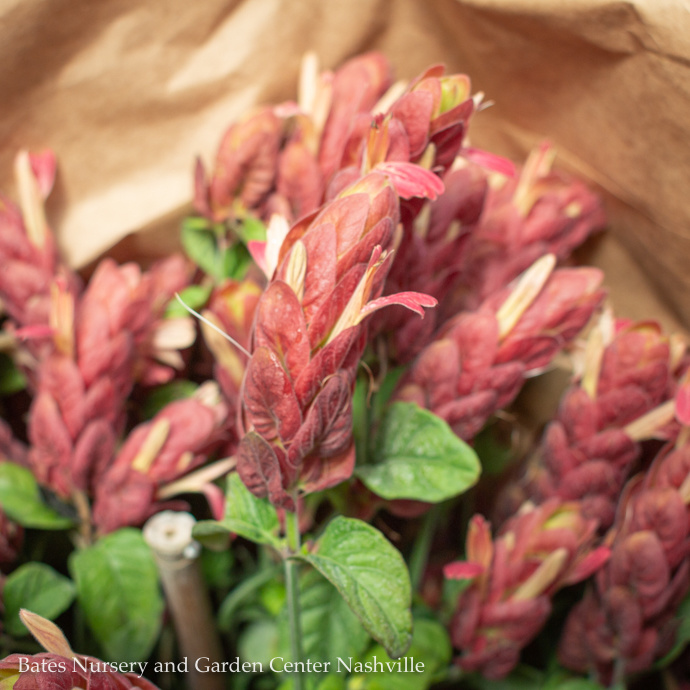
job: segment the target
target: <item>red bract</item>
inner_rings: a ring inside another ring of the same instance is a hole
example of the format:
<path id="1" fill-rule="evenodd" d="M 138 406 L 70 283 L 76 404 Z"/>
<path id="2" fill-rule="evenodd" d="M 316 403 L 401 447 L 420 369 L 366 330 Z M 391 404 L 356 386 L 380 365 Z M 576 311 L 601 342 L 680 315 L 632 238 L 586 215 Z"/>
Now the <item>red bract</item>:
<path id="1" fill-rule="evenodd" d="M 584 599 L 571 611 L 564 630 L 559 652 L 562 663 L 568 667 L 583 672 L 594 672 L 602 682 L 609 684 L 621 681 L 627 675 L 647 669 L 671 648 L 676 630 L 675 611 L 690 588 L 690 451 L 686 442 L 677 447 L 669 445 L 661 452 L 650 471 L 629 481 L 618 509 L 617 520 L 607 538 L 612 550 L 610 562 L 597 575 L 594 586 L 589 589 Z"/>
<path id="2" fill-rule="evenodd" d="M 438 325 L 446 315 L 443 310 L 444 301 L 456 285 L 463 267 L 464 248 L 481 215 L 487 187 L 487 174 L 478 166 L 467 164 L 446 174 L 444 178 L 445 191 L 435 202 L 428 202 L 420 214 L 406 223 L 385 288 L 386 293 L 412 290 L 432 295 L 440 302 L 439 309 L 435 310 L 423 321 L 413 318 L 404 310 L 395 307 L 385 313 L 376 327 L 376 332 L 385 333 L 391 346 L 389 356 L 399 362 L 408 362 L 427 345 Z"/>
<path id="3" fill-rule="evenodd" d="M 197 160 L 195 179 L 195 206 L 198 212 L 215 222 L 223 221 L 233 218 L 244 209 L 257 207 L 273 188 L 278 158 L 279 146 L 282 134 L 282 122 L 271 110 L 267 108 L 231 127 L 224 136 L 217 154 L 215 166 L 211 180 L 207 184 L 202 162 Z"/>
<path id="4" fill-rule="evenodd" d="M 315 151 L 308 145 L 308 135 L 302 130 L 303 120 L 298 119 L 294 132 L 280 154 L 275 191 L 268 200 L 265 215 L 276 213 L 286 218 L 296 219 L 315 211 L 320 205 L 324 195 L 324 182 Z"/>
<path id="5" fill-rule="evenodd" d="M 93 521 L 99 532 L 106 533 L 123 526 L 141 524 L 153 514 L 167 507 L 161 500 L 171 494 L 165 487 L 205 462 L 208 454 L 222 438 L 222 427 L 227 415 L 227 409 L 218 399 L 217 391 L 212 385 L 211 390 L 198 392 L 196 397 L 170 403 L 150 421 L 140 425 L 133 430 L 114 459 L 110 461 L 94 487 Z M 219 509 L 219 500 L 209 478 L 198 486 L 185 486 L 186 490 L 208 491 L 213 508 Z"/>
<path id="6" fill-rule="evenodd" d="M 470 79 L 465 75 L 446 75 L 443 65 L 435 65 L 426 70 L 411 82 L 406 92 L 391 105 L 389 112 L 392 119 L 401 123 L 407 139 L 409 151 L 409 160 L 420 163 L 425 162 L 429 168 L 442 173 L 450 166 L 461 149 L 469 120 L 476 108 L 476 102 L 471 96 Z"/>
<path id="7" fill-rule="evenodd" d="M 194 342 L 195 332 L 190 318 L 164 319 L 164 312 L 171 298 L 189 283 L 189 267 L 180 256 L 174 256 L 154 264 L 148 271 L 144 272 L 135 264 L 130 263 L 119 266 L 107 258 L 99 264 L 77 308 L 76 331 L 76 343 L 80 366 L 88 383 L 113 368 L 112 360 L 119 356 L 115 353 L 125 345 L 117 340 L 130 339 L 132 351 L 132 375 L 134 379 L 148 385 L 164 383 L 172 378 L 176 369 L 182 368 L 183 363 L 178 351 L 190 346 Z"/>
<path id="8" fill-rule="evenodd" d="M 401 198 L 436 197 L 444 189 L 440 177 L 461 149 L 468 121 L 477 105 L 470 95 L 469 79 L 463 75 L 446 75 L 442 66 L 432 67 L 411 83 L 399 98 L 400 89 L 396 86 L 386 92 L 391 83 L 391 68 L 386 58 L 376 52 L 351 59 L 333 73 L 318 74 L 316 60 L 311 54 L 305 58 L 301 78 L 299 104 L 289 103 L 262 110 L 230 128 L 221 142 L 211 180 L 207 182 L 202 164 L 198 162 L 195 177 L 195 209 L 213 223 L 240 219 L 249 211 L 267 221 L 275 213 L 293 221 L 317 210 L 324 200 L 330 200 L 371 170 L 381 172 L 391 180 Z M 404 205 L 404 217 L 413 217 L 421 205 L 416 201 Z M 482 161 L 494 161 L 491 156 L 483 156 Z"/>
<path id="9" fill-rule="evenodd" d="M 125 502 L 104 517 L 101 507 L 105 481 L 120 489 L 129 479 L 121 469 L 124 460 L 112 466 L 116 447 L 126 423 L 126 401 L 135 383 L 150 385 L 169 381 L 184 364 L 179 350 L 192 344 L 196 333 L 190 318 L 168 319 L 164 314 L 173 295 L 189 283 L 189 265 L 178 255 L 159 262 L 144 272 L 134 263 L 119 266 L 109 259 L 99 263 L 86 289 L 80 295 L 75 274 L 58 267 L 53 239 L 43 214 L 42 200 L 51 187 L 55 164 L 51 154 L 32 158 L 22 153 L 18 159 L 18 174 L 24 218 L 15 208 L 3 201 L 0 217 L 3 228 L 0 250 L 8 261 L 34 278 L 28 283 L 0 287 L 0 295 L 10 308 L 10 317 L 17 334 L 27 339 L 36 360 L 23 355 L 18 359 L 29 368 L 35 393 L 28 416 L 28 456 L 2 427 L 0 450 L 13 461 L 28 465 L 40 482 L 79 508 L 85 534 L 90 531 L 89 500 L 96 497 L 99 504 L 97 526 L 103 531 L 148 517 L 162 498 L 158 493 L 206 458 L 201 454 L 218 440 L 218 428 L 227 411 L 214 400 L 207 406 L 189 400 L 185 409 L 197 423 L 194 429 L 185 429 L 183 419 L 168 420 L 172 430 L 166 451 L 154 464 L 151 445 L 137 457 L 148 456 L 148 465 L 140 469 L 138 503 L 134 509 Z M 219 501 L 212 488 L 207 488 L 212 476 L 196 477 L 198 486 L 185 485 L 184 490 L 207 490 L 217 509 Z M 175 430 L 187 438 L 187 447 L 175 435 Z M 174 416 L 175 408 L 164 413 Z"/>
<path id="10" fill-rule="evenodd" d="M 350 60 L 335 72 L 330 89 L 330 107 L 320 139 L 318 159 L 326 186 L 336 171 L 344 167 L 343 159 L 347 160 L 349 141 L 353 132 L 357 130 L 358 114 L 370 121 L 372 109 L 391 83 L 391 68 L 386 58 L 378 53 L 370 53 Z"/>
<path id="11" fill-rule="evenodd" d="M 396 398 L 417 403 L 445 419 L 459 436 L 466 440 L 472 439 L 492 414 L 513 400 L 528 374 L 544 368 L 561 348 L 573 339 L 586 324 L 604 297 L 599 287 L 602 276 L 596 269 L 560 269 L 552 273 L 553 257 L 544 257 L 522 276 L 512 288 L 503 290 L 491 297 L 475 312 L 463 313 L 448 321 L 433 342 L 420 353 L 399 388 Z"/>
<path id="12" fill-rule="evenodd" d="M 550 496 L 557 496 L 565 500 L 581 500 L 586 515 L 597 518 L 603 530 L 613 523 L 616 504 L 622 487 L 639 453 L 638 439 L 652 436 L 665 421 L 669 422 L 673 415 L 643 423 L 653 410 L 672 397 L 675 385 L 673 373 L 678 364 L 679 354 L 656 324 L 641 323 L 623 326 L 604 347 L 600 329 L 595 329 L 591 334 L 586 359 L 585 369 L 580 378 L 563 396 L 556 419 L 546 428 L 540 449 L 529 465 L 523 485 L 527 496 L 538 502 Z M 517 498 L 498 508 L 504 514 L 510 514 Z"/>
<path id="13" fill-rule="evenodd" d="M 52 188 L 55 174 L 55 156 L 49 151 L 34 155 L 23 151 L 16 156 L 15 169 L 21 204 L 19 208 L 0 194 L 0 257 L 3 269 L 0 273 L 0 295 L 4 309 L 12 321 L 12 328 L 23 338 L 28 338 L 24 346 L 32 355 L 37 357 L 51 351 L 51 291 L 56 280 L 62 284 L 63 290 L 73 296 L 77 294 L 79 282 L 74 274 L 60 264 L 53 235 L 46 220 L 43 204 Z M 24 356 L 25 364 L 33 365 L 33 358 Z"/>
<path id="14" fill-rule="evenodd" d="M 596 523 L 583 517 L 578 503 L 562 503 L 555 499 L 539 507 L 526 503 L 492 541 L 489 525 L 481 516 L 475 515 L 471 520 L 466 543 L 466 561 L 448 564 L 443 572 L 448 579 L 470 580 L 471 584 L 459 596 L 451 628 L 452 643 L 462 653 L 456 662 L 465 669 L 479 671 L 488 678 L 497 679 L 506 676 L 517 664 L 521 650 L 529 643 L 543 626 L 551 611 L 551 597 L 561 587 L 584 580 L 605 563 L 609 553 L 607 548 L 593 548 L 593 538 L 596 532 Z"/>
<path id="15" fill-rule="evenodd" d="M 562 260 L 591 233 L 603 226 L 603 214 L 598 198 L 581 183 L 549 170 L 555 154 L 549 145 L 545 144 L 531 154 L 518 179 L 494 175 L 489 186 L 489 173 L 474 162 L 476 155 L 468 159 L 464 148 L 459 151 L 464 159 L 444 176 L 445 193 L 421 211 L 418 216 L 403 213 L 405 230 L 392 267 L 387 289 L 392 292 L 409 289 L 425 292 L 437 298 L 440 304 L 432 320 L 421 323 L 396 309 L 388 314 L 378 330 L 387 333 L 392 355 L 398 361 L 408 361 L 427 344 L 436 324 L 460 311 L 477 309 L 483 300 L 503 288 L 540 257 L 550 253 Z"/>
<path id="16" fill-rule="evenodd" d="M 506 285 L 542 255 L 549 253 L 560 259 L 565 258 L 593 232 L 602 228 L 605 221 L 600 199 L 582 183 L 550 169 L 556 153 L 549 144 L 545 143 L 531 153 L 518 178 L 504 178 L 501 184 L 489 187 L 480 221 L 473 230 L 464 249 L 460 281 L 464 290 L 463 303 L 466 308 L 474 308 L 491 294 Z"/>
<path id="17" fill-rule="evenodd" d="M 389 176 L 402 200 L 426 196 L 434 200 L 444 188 L 438 179 L 435 183 L 431 171 L 442 177 L 461 149 L 468 122 L 475 109 L 475 102 L 470 96 L 470 81 L 465 75 L 445 75 L 444 66 L 436 66 L 427 70 L 410 84 L 406 92 L 393 102 L 386 113 L 363 113 L 355 120 L 339 166 L 340 170 L 330 183 L 327 193 L 329 197 L 364 173 L 374 170 L 382 172 Z M 421 205 L 418 199 L 411 203 L 403 204 L 401 218 L 407 222 L 418 212 Z M 431 193 L 420 193 L 423 188 L 432 189 Z"/>
<path id="18" fill-rule="evenodd" d="M 15 690 L 123 690 L 130 688 L 138 688 L 142 690 L 157 690 L 155 685 L 134 673 L 120 673 L 111 665 L 96 658 L 74 653 L 59 628 L 49 621 L 23 609 L 19 615 L 24 623 L 39 642 L 49 652 L 31 655 L 21 654 L 13 654 L 0 661 L 0 680 L 3 688 Z"/>
<path id="19" fill-rule="evenodd" d="M 250 279 L 239 282 L 231 280 L 218 288 L 212 295 L 207 308 L 202 315 L 216 327 L 220 332 L 202 321 L 201 327 L 204 338 L 215 359 L 214 372 L 214 379 L 218 382 L 228 407 L 226 430 L 229 436 L 227 454 L 235 453 L 238 440 L 237 415 L 239 410 L 241 385 L 249 358 L 221 333 L 224 333 L 245 349 L 250 346 L 251 329 L 257 305 L 263 291 L 259 284 Z"/>
<path id="20" fill-rule="evenodd" d="M 37 391 L 30 410 L 28 433 L 32 445 L 29 454 L 30 465 L 37 478 L 66 499 L 76 491 L 92 495 L 103 472 L 111 461 L 116 442 L 125 424 L 125 401 L 137 378 L 147 381 L 165 381 L 174 374 L 170 364 L 179 366 L 183 363 L 175 347 L 188 346 L 194 339 L 193 325 L 188 318 L 173 322 L 160 318 L 173 291 L 185 283 L 187 270 L 181 260 L 174 257 L 155 266 L 145 274 L 134 264 L 119 266 L 107 260 L 100 264 L 86 290 L 76 304 L 72 295 L 56 283 L 52 292 L 50 321 L 55 352 L 41 360 L 36 376 Z M 162 336 L 172 325 L 174 337 L 171 341 Z M 158 364 L 154 359 L 165 360 L 166 364 Z"/>
<path id="21" fill-rule="evenodd" d="M 398 203 L 392 186 L 383 175 L 372 173 L 345 191 L 314 216 L 294 225 L 281 245 L 276 274 L 258 303 L 254 326 L 252 352 L 242 387 L 241 429 L 245 432 L 239 447 L 237 469 L 245 484 L 258 496 L 267 496 L 274 504 L 293 510 L 295 491 L 311 492 L 335 485 L 350 476 L 355 461 L 351 430 L 351 399 L 355 370 L 367 336 L 362 322 L 370 313 L 391 303 L 403 304 L 423 315 L 422 306 L 432 306 L 435 301 L 413 292 L 379 299 L 391 256 L 389 252 L 398 218 Z"/>

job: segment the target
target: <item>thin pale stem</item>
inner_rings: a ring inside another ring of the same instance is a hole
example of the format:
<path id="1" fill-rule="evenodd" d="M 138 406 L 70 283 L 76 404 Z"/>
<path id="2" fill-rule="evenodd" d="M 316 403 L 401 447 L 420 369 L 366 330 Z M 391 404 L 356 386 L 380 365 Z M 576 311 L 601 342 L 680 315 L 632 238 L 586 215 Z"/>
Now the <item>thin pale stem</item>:
<path id="1" fill-rule="evenodd" d="M 285 569 L 286 586 L 291 652 L 292 662 L 301 662 L 303 657 L 302 647 L 299 593 L 298 564 L 293 557 L 300 549 L 300 537 L 298 513 L 296 508 L 295 513 L 285 512 L 286 533 L 288 544 L 288 554 L 284 561 Z M 293 675 L 293 690 L 304 690 L 304 684 L 302 672 L 298 672 Z"/>
<path id="2" fill-rule="evenodd" d="M 79 521 L 78 534 L 75 535 L 75 541 L 78 548 L 86 548 L 92 545 L 93 541 L 93 536 L 91 522 L 91 512 L 89 502 L 85 493 L 78 490 L 74 490 L 72 496 L 73 503 L 77 510 Z"/>

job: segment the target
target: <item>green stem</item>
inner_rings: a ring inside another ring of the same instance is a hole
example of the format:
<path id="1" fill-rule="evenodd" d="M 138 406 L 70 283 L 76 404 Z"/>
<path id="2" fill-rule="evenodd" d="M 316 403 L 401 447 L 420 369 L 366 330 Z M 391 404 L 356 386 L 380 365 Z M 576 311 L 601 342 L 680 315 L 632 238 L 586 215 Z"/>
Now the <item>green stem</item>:
<path id="1" fill-rule="evenodd" d="M 286 533 L 288 545 L 288 551 L 290 556 L 297 554 L 300 549 L 300 534 L 297 507 L 295 511 L 296 512 L 285 512 Z M 297 506 L 297 500 L 295 500 L 295 505 Z"/>
<path id="2" fill-rule="evenodd" d="M 424 516 L 420 532 L 416 540 L 414 549 L 410 558 L 410 576 L 413 592 L 419 590 L 426 567 L 431 547 L 434 534 L 441 514 L 442 508 L 440 504 L 435 504 Z"/>
<path id="3" fill-rule="evenodd" d="M 299 592 L 298 565 L 293 556 L 300 551 L 300 535 L 297 508 L 294 513 L 285 512 L 286 532 L 288 544 L 288 554 L 284 561 L 285 569 L 286 587 L 292 662 L 301 662 L 303 657 L 302 649 Z M 293 690 L 304 690 L 302 672 L 298 672 L 293 675 Z"/>

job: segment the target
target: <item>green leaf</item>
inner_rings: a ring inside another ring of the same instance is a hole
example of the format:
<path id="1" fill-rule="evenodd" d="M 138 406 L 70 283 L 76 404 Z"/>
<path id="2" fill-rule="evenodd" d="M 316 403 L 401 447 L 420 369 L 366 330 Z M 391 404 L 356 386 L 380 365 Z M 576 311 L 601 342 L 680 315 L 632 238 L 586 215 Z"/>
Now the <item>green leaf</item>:
<path id="1" fill-rule="evenodd" d="M 147 659 L 157 639 L 160 630 L 163 601 L 159 588 L 157 569 L 152 555 L 140 531 L 132 528 L 125 528 L 107 535 L 90 547 L 73 553 L 69 561 L 69 568 L 76 585 L 78 600 L 84 611 L 88 623 L 104 650 L 106 660 L 119 661 L 139 661 Z"/>
<path id="2" fill-rule="evenodd" d="M 234 561 L 233 552 L 228 549 L 220 551 L 215 551 L 203 548 L 200 559 L 204 580 L 210 588 L 227 589 L 232 585 L 233 579 L 231 572 Z"/>
<path id="3" fill-rule="evenodd" d="M 192 218 L 183 220 L 180 238 L 184 249 L 191 260 L 205 272 L 219 281 L 223 276 L 223 262 L 217 242 L 216 234 L 206 223 L 200 224 L 197 219 Z"/>
<path id="4" fill-rule="evenodd" d="M 0 466 L 0 504 L 7 515 L 12 519 L 24 527 L 54 530 L 69 528 L 74 524 L 72 520 L 58 513 L 43 502 L 37 482 L 29 470 L 13 463 L 3 462 Z"/>
<path id="5" fill-rule="evenodd" d="M 252 623 L 244 629 L 238 643 L 238 654 L 243 661 L 250 661 L 254 663 L 260 663 L 262 668 L 268 669 L 271 660 L 278 655 L 278 646 L 279 638 L 278 625 L 274 620 L 262 619 Z"/>
<path id="6" fill-rule="evenodd" d="M 253 216 L 246 216 L 236 229 L 237 234 L 246 245 L 250 241 L 266 241 L 266 225 L 259 219 Z"/>
<path id="7" fill-rule="evenodd" d="M 47 564 L 31 562 L 19 567 L 7 577 L 3 591 L 5 614 L 4 625 L 10 634 L 18 637 L 29 633 L 19 618 L 20 609 L 25 608 L 52 621 L 70 606 L 75 596 L 75 587 L 71 580 L 61 575 Z"/>
<path id="8" fill-rule="evenodd" d="M 226 513 L 222 521 L 203 520 L 195 525 L 193 532 L 193 537 L 203 543 L 222 534 L 234 533 L 256 543 L 267 544 L 279 549 L 282 543 L 277 535 L 279 528 L 279 521 L 275 508 L 266 500 L 255 497 L 243 484 L 236 472 L 228 475 L 226 495 Z"/>
<path id="9" fill-rule="evenodd" d="M 220 552 L 227 550 L 230 545 L 231 534 L 228 530 L 221 522 L 213 520 L 203 520 L 196 523 L 193 528 L 193 535 L 195 539 L 208 549 L 213 551 Z"/>
<path id="10" fill-rule="evenodd" d="M 442 587 L 442 595 L 441 602 L 442 618 L 445 622 L 446 617 L 449 620 L 455 612 L 460 594 L 472 584 L 473 579 L 444 579 Z"/>
<path id="11" fill-rule="evenodd" d="M 204 307 L 207 303 L 213 287 L 209 285 L 191 285 L 180 291 L 179 295 L 183 302 L 189 307 L 197 311 Z M 179 301 L 176 297 L 173 297 L 168 304 L 163 318 L 176 318 L 189 316 L 189 313 Z"/>
<path id="12" fill-rule="evenodd" d="M 351 678 L 348 685 L 359 690 L 388 690 L 393 687 L 397 690 L 425 690 L 441 677 L 450 660 L 452 653 L 451 645 L 445 628 L 438 622 L 426 619 L 415 620 L 412 644 L 403 659 L 395 661 L 388 656 L 382 647 L 376 646 L 368 651 L 361 664 L 370 664 L 371 671 L 367 673 L 358 673 Z"/>
<path id="13" fill-rule="evenodd" d="M 401 555 L 378 530 L 359 520 L 337 516 L 317 541 L 312 552 L 301 557 L 312 565 L 332 583 L 372 637 L 382 644 L 391 656 L 398 657 L 404 653 L 411 641 L 412 623 L 410 610 L 411 590 L 408 572 Z"/>
<path id="14" fill-rule="evenodd" d="M 24 389 L 27 383 L 26 377 L 16 366 L 11 357 L 4 353 L 0 353 L 0 395 L 9 395 Z"/>
<path id="15" fill-rule="evenodd" d="M 171 402 L 188 398 L 192 396 L 198 388 L 197 384 L 188 380 L 175 380 L 165 384 L 161 385 L 152 390 L 145 400 L 142 406 L 142 414 L 145 419 L 151 419 L 167 405 Z"/>
<path id="16" fill-rule="evenodd" d="M 344 679 L 340 676 L 336 674 L 328 674 L 319 684 L 317 690 L 345 690 L 346 687 Z"/>
<path id="17" fill-rule="evenodd" d="M 415 403 L 397 402 L 389 407 L 374 438 L 371 456 L 375 463 L 358 467 L 356 474 L 371 491 L 386 499 L 411 499 L 433 503 L 441 502 L 462 493 L 477 482 L 480 472 L 480 464 L 476 455 L 470 447 L 456 436 L 444 421 L 429 411 L 419 408 Z"/>
<path id="18" fill-rule="evenodd" d="M 183 219 L 182 226 L 187 228 L 192 231 L 209 230 L 218 229 L 218 225 L 213 225 L 211 221 L 206 217 L 193 215 L 195 216 L 189 216 Z"/>
<path id="19" fill-rule="evenodd" d="M 304 657 L 317 661 L 330 661 L 339 657 L 359 656 L 364 650 L 370 639 L 359 620 L 333 585 L 314 570 L 308 570 L 300 580 L 300 608 L 302 627 Z"/>
<path id="20" fill-rule="evenodd" d="M 370 637 L 356 616 L 333 585 L 313 569 L 302 570 L 299 580 L 299 594 L 302 635 L 303 657 L 314 662 L 331 662 L 330 670 L 334 670 L 335 661 L 339 658 L 357 657 L 363 653 L 370 641 Z M 285 610 L 281 620 L 281 633 L 285 657 L 290 659 L 289 644 L 289 630 L 287 614 Z"/>
<path id="21" fill-rule="evenodd" d="M 247 271 L 253 260 L 247 248 L 243 244 L 238 243 L 225 250 L 223 254 L 223 277 L 230 278 L 234 280 L 242 280 L 245 276 Z"/>
<path id="22" fill-rule="evenodd" d="M 259 592 L 259 600 L 264 610 L 274 618 L 283 610 L 286 600 L 286 592 L 284 582 L 273 579 L 262 586 Z M 274 577 L 278 575 L 278 571 L 274 571 Z M 280 570 L 284 570 L 281 566 Z"/>
<path id="23" fill-rule="evenodd" d="M 0 690 L 12 690 L 19 679 L 21 675 L 17 669 L 18 668 L 16 665 L 14 669 L 4 669 L 0 670 Z"/>

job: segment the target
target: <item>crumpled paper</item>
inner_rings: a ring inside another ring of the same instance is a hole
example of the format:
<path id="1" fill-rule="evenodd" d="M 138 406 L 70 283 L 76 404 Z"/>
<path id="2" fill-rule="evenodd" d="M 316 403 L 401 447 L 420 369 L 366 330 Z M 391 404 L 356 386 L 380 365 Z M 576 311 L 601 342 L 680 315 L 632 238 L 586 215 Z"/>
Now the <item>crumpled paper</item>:
<path id="1" fill-rule="evenodd" d="M 410 78 L 433 62 L 445 62 L 451 71 L 465 71 L 495 105 L 473 119 L 472 144 L 521 160 L 532 145 L 545 137 L 556 143 L 559 164 L 592 181 L 605 195 L 613 237 L 590 246 L 589 257 L 609 271 L 614 305 L 629 316 L 660 318 L 667 325 L 689 322 L 690 196 L 685 189 L 690 179 L 690 16 L 682 1 L 525 0 L 266 0 L 218 0 L 133 3 L 126 0 L 5 0 L 0 6 L 0 79 L 2 99 L 0 125 L 0 189 L 12 191 L 12 159 L 19 147 L 55 149 L 59 159 L 59 178 L 48 211 L 63 250 L 72 266 L 83 267 L 107 250 L 121 258 L 155 256 L 175 245 L 179 220 L 190 207 L 194 156 L 210 159 L 226 126 L 255 105 L 280 101 L 295 96 L 300 57 L 307 50 L 316 50 L 325 68 L 332 68 L 354 54 L 375 48 L 389 56 L 399 77 Z"/>

